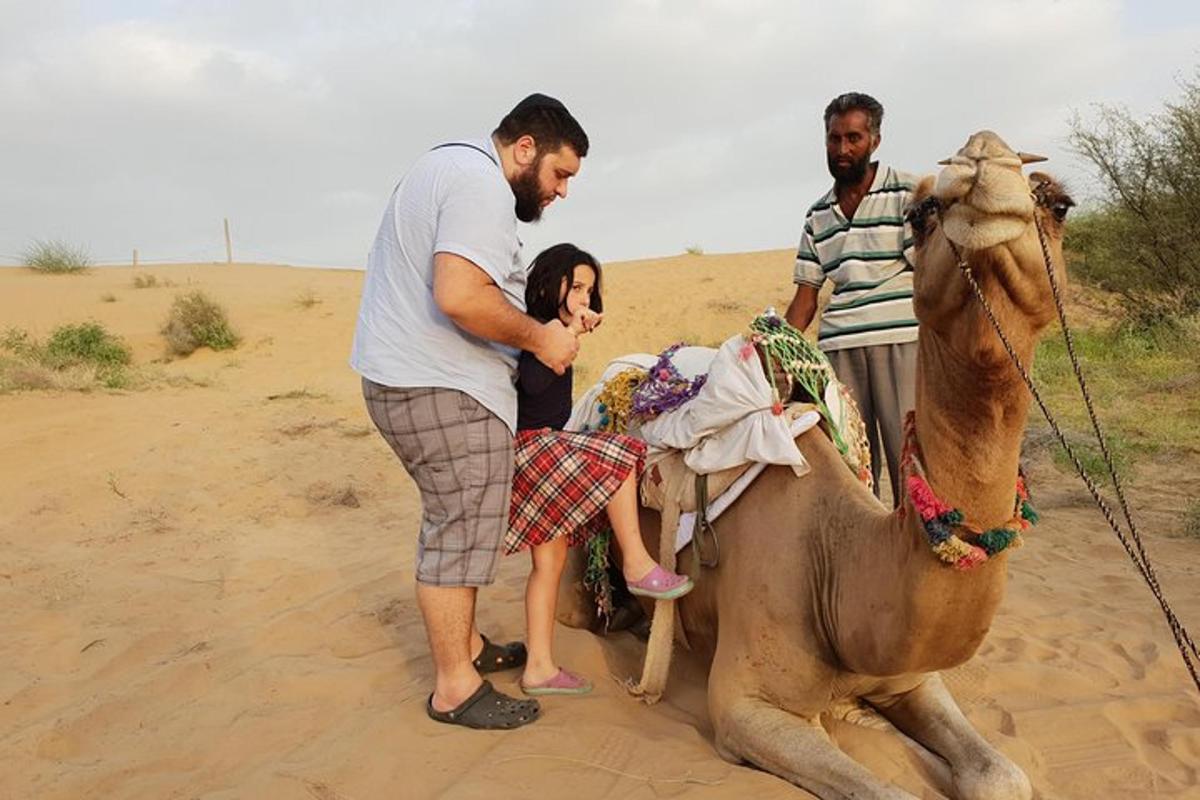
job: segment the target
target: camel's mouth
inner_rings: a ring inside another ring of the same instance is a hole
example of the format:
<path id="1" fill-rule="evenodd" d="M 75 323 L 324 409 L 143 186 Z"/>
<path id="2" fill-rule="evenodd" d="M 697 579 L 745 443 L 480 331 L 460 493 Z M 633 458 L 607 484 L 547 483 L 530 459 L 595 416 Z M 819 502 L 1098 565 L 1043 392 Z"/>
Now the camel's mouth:
<path id="1" fill-rule="evenodd" d="M 994 133 L 983 131 L 972 136 L 964 147 L 953 157 L 945 162 L 946 166 L 938 175 L 933 192 L 942 208 L 943 232 L 953 242 L 963 248 L 974 250 L 990 248 L 1020 237 L 1034 218 L 1035 205 L 1028 182 L 1021 169 L 1024 161 L 1034 158 L 1015 153 Z"/>
<path id="2" fill-rule="evenodd" d="M 942 215 L 944 234 L 959 247 L 970 250 L 983 250 L 1019 238 L 1024 232 L 1032 217 L 1004 214 L 990 214 L 979 210 L 973 206 L 958 202 L 946 208 Z"/>

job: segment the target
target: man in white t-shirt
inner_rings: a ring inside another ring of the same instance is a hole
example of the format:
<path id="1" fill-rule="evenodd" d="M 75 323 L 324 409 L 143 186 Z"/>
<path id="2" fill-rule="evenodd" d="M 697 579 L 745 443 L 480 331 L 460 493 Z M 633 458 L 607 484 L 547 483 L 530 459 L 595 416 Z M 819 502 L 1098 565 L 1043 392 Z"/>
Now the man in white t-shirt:
<path id="1" fill-rule="evenodd" d="M 536 701 L 514 699 L 496 691 L 479 673 L 521 666 L 526 658 L 523 644 L 498 645 L 481 636 L 474 623 L 477 587 L 492 584 L 508 519 L 513 466 L 512 436 L 516 421 L 516 394 L 512 377 L 519 351 L 527 350 L 561 375 L 579 350 L 576 336 L 558 320 L 543 324 L 524 314 L 525 271 L 516 224 L 536 221 L 549 203 L 567 195 L 567 182 L 576 175 L 589 146 L 587 135 L 559 100 L 534 93 L 505 116 L 490 137 L 444 142 L 421 156 L 392 193 L 369 257 L 350 364 L 360 374 L 369 414 L 420 490 L 423 511 L 416 561 L 417 596 L 436 668 L 436 682 L 426 710 L 434 720 L 480 728 L 514 728 L 534 720 L 540 711 Z"/>

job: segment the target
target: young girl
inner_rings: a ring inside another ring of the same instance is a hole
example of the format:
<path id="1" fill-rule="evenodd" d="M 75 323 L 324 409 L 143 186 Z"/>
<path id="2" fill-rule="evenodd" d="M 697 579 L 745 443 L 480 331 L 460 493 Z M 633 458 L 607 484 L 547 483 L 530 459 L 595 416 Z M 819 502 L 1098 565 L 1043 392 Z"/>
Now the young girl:
<path id="1" fill-rule="evenodd" d="M 572 369 L 559 376 L 528 352 L 521 352 L 518 368 L 518 429 L 515 442 L 515 469 L 509 527 L 505 541 L 506 554 L 531 547 L 532 567 L 526 590 L 528 656 L 520 686 L 529 695 L 588 693 L 593 686 L 584 678 L 557 666 L 551 653 L 558 588 L 569 545 L 581 544 L 610 524 L 622 555 L 622 569 L 631 593 L 658 599 L 681 598 L 694 587 L 690 578 L 664 570 L 646 551 L 638 527 L 637 484 L 645 452 L 645 443 L 629 436 L 603 432 L 574 433 L 561 430 L 571 415 Z M 527 314 L 545 323 L 557 318 L 579 335 L 593 329 L 601 321 L 600 265 L 591 255 L 570 244 L 559 244 L 540 253 L 531 265 L 526 292 Z"/>

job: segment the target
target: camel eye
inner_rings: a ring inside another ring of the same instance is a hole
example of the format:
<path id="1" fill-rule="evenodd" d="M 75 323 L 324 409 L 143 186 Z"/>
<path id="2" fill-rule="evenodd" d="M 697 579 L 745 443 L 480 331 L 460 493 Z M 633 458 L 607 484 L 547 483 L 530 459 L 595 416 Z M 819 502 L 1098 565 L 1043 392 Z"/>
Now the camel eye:
<path id="1" fill-rule="evenodd" d="M 1075 205 L 1073 201 L 1068 197 L 1063 197 L 1056 200 L 1051 206 L 1051 212 L 1055 218 L 1060 222 L 1064 221 L 1067 216 L 1069 209 Z"/>

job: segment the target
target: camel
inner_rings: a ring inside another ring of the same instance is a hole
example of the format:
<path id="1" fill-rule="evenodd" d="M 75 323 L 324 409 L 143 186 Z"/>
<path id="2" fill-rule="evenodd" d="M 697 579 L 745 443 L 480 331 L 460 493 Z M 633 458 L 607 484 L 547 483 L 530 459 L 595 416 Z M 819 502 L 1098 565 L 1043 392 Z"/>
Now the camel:
<path id="1" fill-rule="evenodd" d="M 800 479 L 787 467 L 770 466 L 715 523 L 721 542 L 721 564 L 702 571 L 696 589 L 678 602 L 679 620 L 689 646 L 711 662 L 707 696 L 717 752 L 728 761 L 754 764 L 824 798 L 908 798 L 912 795 L 879 779 L 836 747 L 819 721 L 822 715 L 850 703 L 872 707 L 902 733 L 948 763 L 952 785 L 943 790 L 963 800 L 1027 800 L 1033 792 L 1026 774 L 971 727 L 937 673 L 967 662 L 981 645 L 1004 594 L 1008 549 L 967 570 L 957 569 L 935 556 L 910 498 L 891 513 L 849 472 L 830 440 L 815 428 L 796 439 L 813 472 Z M 1029 395 L 958 265 L 961 253 L 1022 362 L 1029 366 L 1039 334 L 1056 315 L 1035 220 L 1040 223 L 1057 280 L 1063 281 L 1062 233 L 1071 198 L 1044 173 L 1022 174 L 1022 164 L 1041 158 L 1015 153 L 995 134 L 984 130 L 972 136 L 939 174 L 920 181 L 910 215 L 916 241 L 914 306 L 921 324 L 914 431 L 929 487 L 979 529 L 996 527 L 1013 518 L 1019 455 Z M 593 623 L 575 595 L 564 591 L 563 622 L 579 626 Z M 659 515 L 643 508 L 641 526 L 651 552 L 657 552 Z M 679 555 L 683 568 L 693 567 L 691 545 Z"/>

